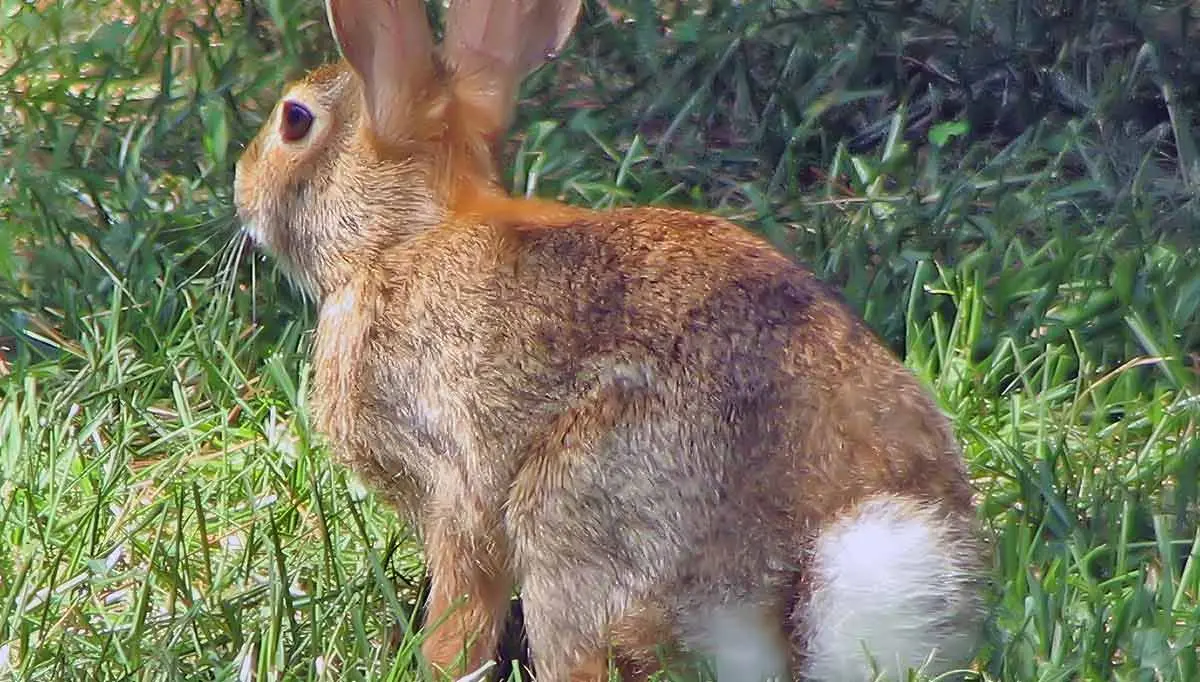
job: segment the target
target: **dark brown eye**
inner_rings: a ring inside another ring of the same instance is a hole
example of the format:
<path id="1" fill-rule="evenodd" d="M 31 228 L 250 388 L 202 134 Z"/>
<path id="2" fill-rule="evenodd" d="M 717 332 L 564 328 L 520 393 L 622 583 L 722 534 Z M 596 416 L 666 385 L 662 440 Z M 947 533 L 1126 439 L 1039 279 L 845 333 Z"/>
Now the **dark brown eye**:
<path id="1" fill-rule="evenodd" d="M 283 106 L 281 129 L 281 134 L 285 141 L 294 142 L 301 139 L 307 135 L 313 123 L 313 115 L 308 108 L 298 102 L 286 101 Z"/>

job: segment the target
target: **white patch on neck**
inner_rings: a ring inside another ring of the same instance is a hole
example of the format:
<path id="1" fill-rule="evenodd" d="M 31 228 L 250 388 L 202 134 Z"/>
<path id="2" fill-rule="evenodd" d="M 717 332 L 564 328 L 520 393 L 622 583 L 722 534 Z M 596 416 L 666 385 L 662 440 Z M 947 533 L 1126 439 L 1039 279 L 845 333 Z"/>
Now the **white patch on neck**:
<path id="1" fill-rule="evenodd" d="M 354 316 L 356 305 L 359 299 L 357 287 L 349 284 L 334 291 L 323 302 L 320 315 L 322 322 L 334 323 L 345 320 Z"/>
<path id="2" fill-rule="evenodd" d="M 320 309 L 314 358 L 316 399 L 320 407 L 323 426 L 334 439 L 347 437 L 353 427 L 355 378 L 364 359 L 365 334 L 371 322 L 360 307 L 361 293 L 353 283 L 332 292 L 323 302 Z"/>

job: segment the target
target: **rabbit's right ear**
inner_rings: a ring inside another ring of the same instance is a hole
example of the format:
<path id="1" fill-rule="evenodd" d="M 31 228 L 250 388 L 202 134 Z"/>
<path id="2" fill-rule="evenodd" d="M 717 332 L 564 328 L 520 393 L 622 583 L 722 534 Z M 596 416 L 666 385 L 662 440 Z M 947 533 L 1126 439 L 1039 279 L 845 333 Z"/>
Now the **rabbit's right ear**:
<path id="1" fill-rule="evenodd" d="M 488 135 L 499 136 L 507 129 L 521 81 L 528 74 L 562 49 L 577 22 L 582 0 L 451 0 L 446 17 L 444 49 L 446 57 L 454 66 L 460 87 L 466 87 L 473 101 L 489 118 L 484 122 Z"/>
<path id="2" fill-rule="evenodd" d="M 329 22 L 342 55 L 357 73 L 362 83 L 364 100 L 374 134 L 386 139 L 400 132 L 416 100 L 419 91 L 431 76 L 433 65 L 433 43 L 423 0 L 327 0 L 326 6 Z"/>

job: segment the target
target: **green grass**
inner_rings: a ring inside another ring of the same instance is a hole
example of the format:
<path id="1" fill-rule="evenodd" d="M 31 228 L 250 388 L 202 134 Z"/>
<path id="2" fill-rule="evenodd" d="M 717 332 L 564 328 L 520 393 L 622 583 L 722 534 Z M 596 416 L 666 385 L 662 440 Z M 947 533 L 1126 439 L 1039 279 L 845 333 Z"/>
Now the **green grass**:
<path id="1" fill-rule="evenodd" d="M 617 23 L 594 4 L 567 55 L 532 78 L 510 155 L 512 188 L 594 206 L 661 203 L 709 208 L 760 231 L 845 290 L 847 298 L 936 392 L 962 439 L 994 549 L 995 610 L 977 666 L 987 681 L 1200 680 L 1200 160 L 1196 144 L 1200 50 L 1195 9 L 1163 4 L 957 0 L 917 5 L 868 0 L 831 3 L 711 3 L 702 15 L 658 19 L 647 2 L 612 3 Z M 313 314 L 270 265 L 240 248 L 231 208 L 232 164 L 288 77 L 334 53 L 317 2 L 58 2 L 38 11 L 24 1 L 0 0 L 0 581 L 0 680 L 417 679 L 413 621 L 422 574 L 419 550 L 388 510 L 332 463 L 309 420 L 307 351 Z"/>

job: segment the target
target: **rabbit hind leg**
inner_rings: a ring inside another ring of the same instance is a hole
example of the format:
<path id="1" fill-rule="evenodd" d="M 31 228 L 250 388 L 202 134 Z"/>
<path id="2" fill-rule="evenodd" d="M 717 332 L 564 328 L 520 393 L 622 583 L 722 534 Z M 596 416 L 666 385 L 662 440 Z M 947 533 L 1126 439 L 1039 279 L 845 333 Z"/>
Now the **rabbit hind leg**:
<path id="1" fill-rule="evenodd" d="M 675 640 L 672 626 L 660 609 L 642 606 L 632 608 L 611 627 L 606 642 L 571 635 L 570 628 L 547 628 L 555 637 L 544 637 L 542 624 L 533 613 L 531 640 L 541 643 L 553 642 L 553 646 L 539 647 L 540 655 L 535 654 L 535 678 L 554 680 L 564 677 L 572 682 L 606 682 L 613 680 L 624 682 L 643 682 L 662 669 L 675 673 L 675 666 L 683 660 Z M 595 646 L 588 646 L 584 642 L 594 642 Z"/>

